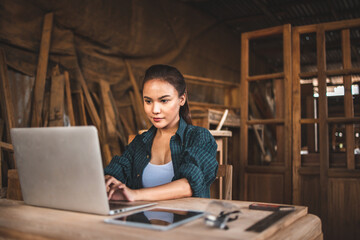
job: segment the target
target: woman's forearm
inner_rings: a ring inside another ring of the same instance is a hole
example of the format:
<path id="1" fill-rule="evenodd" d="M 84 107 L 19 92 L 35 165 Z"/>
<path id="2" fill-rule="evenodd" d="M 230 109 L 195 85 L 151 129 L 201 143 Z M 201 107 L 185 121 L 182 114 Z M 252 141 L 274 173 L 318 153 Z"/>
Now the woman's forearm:
<path id="1" fill-rule="evenodd" d="M 144 188 L 136 190 L 135 189 L 136 195 L 135 199 L 138 200 L 146 200 L 150 201 L 165 200 L 180 198 L 185 197 L 191 197 L 192 195 L 192 191 L 189 183 L 187 179 L 183 178 L 166 184 L 154 187 L 148 188 Z"/>

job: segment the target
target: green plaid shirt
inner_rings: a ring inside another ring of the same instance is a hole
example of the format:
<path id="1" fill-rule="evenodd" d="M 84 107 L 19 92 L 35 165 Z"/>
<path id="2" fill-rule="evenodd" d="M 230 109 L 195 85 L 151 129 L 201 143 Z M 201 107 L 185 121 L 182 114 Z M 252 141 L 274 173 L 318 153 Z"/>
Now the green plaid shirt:
<path id="1" fill-rule="evenodd" d="M 174 176 L 172 181 L 184 178 L 188 180 L 193 192 L 193 197 L 210 197 L 210 185 L 215 180 L 218 167 L 216 157 L 217 145 L 214 138 L 207 129 L 187 124 L 182 118 L 180 118 L 179 127 L 175 135 L 170 138 L 170 148 L 174 171 Z M 147 166 L 151 158 L 151 150 L 153 139 L 156 133 L 156 129 L 153 125 L 148 131 L 136 136 L 134 140 L 128 146 L 124 153 L 120 156 L 114 156 L 111 163 L 104 169 L 105 175 L 111 175 L 128 186 L 133 189 L 138 189 L 143 188 L 142 183 L 142 176 L 144 168 Z"/>

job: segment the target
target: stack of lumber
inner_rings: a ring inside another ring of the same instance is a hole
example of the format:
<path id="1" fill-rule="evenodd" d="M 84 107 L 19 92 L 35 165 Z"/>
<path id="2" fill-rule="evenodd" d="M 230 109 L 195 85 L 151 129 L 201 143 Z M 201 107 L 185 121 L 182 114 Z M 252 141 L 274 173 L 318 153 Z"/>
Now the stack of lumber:
<path id="1" fill-rule="evenodd" d="M 104 167 L 108 165 L 114 155 L 120 155 L 127 143 L 128 136 L 151 126 L 143 110 L 140 92 L 130 65 L 125 59 L 124 63 L 129 75 L 129 87 L 127 92 L 132 102 L 132 110 L 136 124 L 131 123 L 126 116 L 119 114 L 119 108 L 112 94 L 111 86 L 109 82 L 99 79 L 96 87 L 97 91 L 90 91 L 80 68 L 77 64 L 73 69 L 66 69 L 61 65 L 49 61 L 49 53 L 51 42 L 51 36 L 54 18 L 53 13 L 47 13 L 44 19 L 34 87 L 31 90 L 33 94 L 31 113 L 31 123 L 29 127 L 54 127 L 61 126 L 94 125 L 98 129 Z M 16 127 L 14 119 L 14 111 L 8 77 L 8 66 L 6 62 L 6 53 L 0 48 L 0 93 L 1 97 L 0 130 L 0 170 L 0 184 L 1 194 L 7 184 L 7 198 L 21 200 L 21 192 L 16 169 L 16 160 L 13 155 L 13 147 L 11 143 L 10 129 Z"/>

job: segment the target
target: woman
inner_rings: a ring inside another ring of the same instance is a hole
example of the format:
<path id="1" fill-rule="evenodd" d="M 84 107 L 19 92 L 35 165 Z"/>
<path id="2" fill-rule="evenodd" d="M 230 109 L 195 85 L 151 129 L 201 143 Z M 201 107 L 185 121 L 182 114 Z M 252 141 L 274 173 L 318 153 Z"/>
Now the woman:
<path id="1" fill-rule="evenodd" d="M 143 83 L 143 93 L 144 109 L 149 119 L 153 125 L 148 131 L 136 136 L 121 156 L 115 156 L 105 170 L 106 185 L 109 199 L 133 201 L 138 200 L 152 200 L 154 201 L 194 196 L 195 197 L 210 197 L 210 185 L 215 179 L 218 166 L 216 158 L 216 152 L 217 146 L 215 140 L 207 129 L 191 125 L 185 82 L 183 76 L 176 68 L 165 65 L 153 65 L 146 71 Z"/>

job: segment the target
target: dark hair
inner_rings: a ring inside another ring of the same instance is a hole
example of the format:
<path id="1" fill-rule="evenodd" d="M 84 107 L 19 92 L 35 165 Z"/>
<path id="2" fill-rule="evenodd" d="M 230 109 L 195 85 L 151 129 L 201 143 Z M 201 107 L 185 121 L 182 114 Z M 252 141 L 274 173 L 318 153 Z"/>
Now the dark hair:
<path id="1" fill-rule="evenodd" d="M 165 81 L 169 83 L 176 89 L 179 94 L 179 97 L 185 93 L 186 93 L 186 84 L 183 75 L 174 67 L 166 65 L 156 64 L 158 65 L 153 65 L 151 66 L 146 70 L 142 85 L 142 89 L 143 89 L 146 82 L 153 79 L 160 79 Z M 192 121 L 191 119 L 189 107 L 187 99 L 187 93 L 186 95 L 185 103 L 184 105 L 180 107 L 180 115 L 188 124 L 192 125 Z"/>

